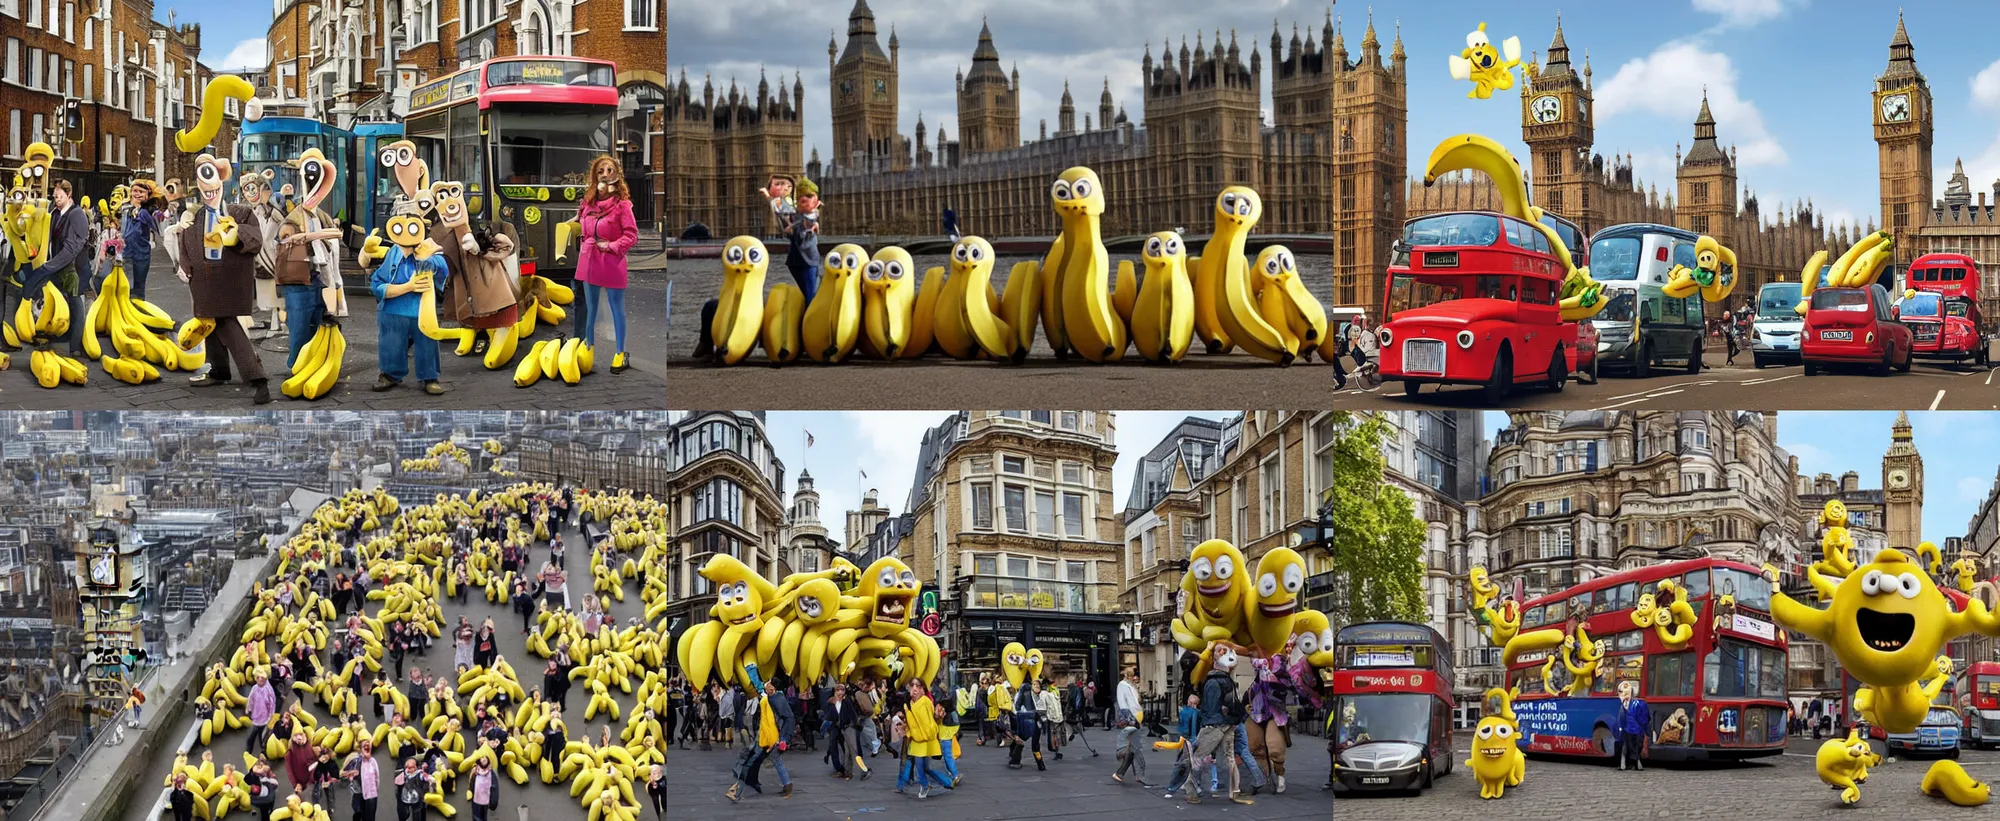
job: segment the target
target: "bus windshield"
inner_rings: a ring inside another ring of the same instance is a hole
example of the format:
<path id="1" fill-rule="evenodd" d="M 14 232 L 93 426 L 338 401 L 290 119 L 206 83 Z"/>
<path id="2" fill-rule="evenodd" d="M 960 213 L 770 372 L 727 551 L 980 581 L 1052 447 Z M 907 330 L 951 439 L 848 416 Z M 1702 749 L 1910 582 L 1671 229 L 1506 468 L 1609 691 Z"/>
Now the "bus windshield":
<path id="1" fill-rule="evenodd" d="M 1758 319 L 1775 320 L 1797 320 L 1795 309 L 1801 297 L 1802 286 L 1797 283 L 1778 283 L 1769 285 L 1759 291 L 1757 314 Z"/>
<path id="2" fill-rule="evenodd" d="M 1923 726 L 1956 726 L 1959 721 L 1959 717 L 1954 710 L 1943 708 L 1932 708 L 1923 722 Z"/>
<path id="3" fill-rule="evenodd" d="M 1592 278 L 1600 281 L 1633 280 L 1638 278 L 1640 257 L 1643 244 L 1640 237 L 1614 237 L 1596 241 L 1590 246 L 1590 271 Z"/>
<path id="4" fill-rule="evenodd" d="M 580 186 L 585 184 L 590 164 L 596 157 L 608 154 L 610 149 L 611 108 L 591 106 L 538 106 L 529 107 L 502 107 L 495 118 L 497 182 L 502 185 L 545 185 Z"/>
<path id="5" fill-rule="evenodd" d="M 1500 222 L 1493 215 L 1470 213 L 1448 213 L 1413 221 L 1406 225 L 1404 241 L 1411 246 L 1491 246 L 1498 242 L 1500 235 Z"/>
<path id="6" fill-rule="evenodd" d="M 1601 322 L 1620 323 L 1628 323 L 1633 320 L 1638 300 L 1636 291 L 1620 290 L 1611 293 L 1605 306 L 1595 318 Z"/>
<path id="7" fill-rule="evenodd" d="M 243 163 L 262 162 L 281 162 L 296 158 L 306 149 L 312 147 L 321 147 L 318 134 L 265 132 L 241 135 L 237 154 Z"/>
<path id="8" fill-rule="evenodd" d="M 1941 300 L 1935 293 L 1919 292 L 1905 298 L 1900 305 L 1900 315 L 1906 317 L 1923 317 L 1934 318 L 1940 316 Z"/>
<path id="9" fill-rule="evenodd" d="M 1427 742 L 1433 697 L 1425 694 L 1363 694 L 1340 697 L 1333 713 L 1338 719 L 1336 743 L 1341 747 L 1367 742 L 1396 741 L 1423 744 Z"/>
<path id="10" fill-rule="evenodd" d="M 1812 294 L 1810 306 L 1811 310 L 1827 310 L 1864 312 L 1869 310 L 1868 297 L 1867 292 L 1859 289 L 1842 288 L 1840 289 L 1818 289 Z"/>

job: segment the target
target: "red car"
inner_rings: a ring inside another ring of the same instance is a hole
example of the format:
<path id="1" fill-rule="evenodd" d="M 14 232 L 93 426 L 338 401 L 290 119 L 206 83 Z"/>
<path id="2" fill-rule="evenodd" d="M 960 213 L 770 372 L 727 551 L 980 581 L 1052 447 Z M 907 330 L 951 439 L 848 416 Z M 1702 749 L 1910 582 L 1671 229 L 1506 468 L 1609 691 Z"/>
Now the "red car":
<path id="1" fill-rule="evenodd" d="M 1879 283 L 1865 288 L 1819 288 L 1812 293 L 1805 319 L 1802 352 L 1805 375 L 1814 377 L 1824 365 L 1845 364 L 1868 365 L 1876 375 L 1887 375 L 1891 367 L 1908 372 L 1913 356 L 1913 336 L 1909 328 L 1896 319 L 1888 292 Z"/>

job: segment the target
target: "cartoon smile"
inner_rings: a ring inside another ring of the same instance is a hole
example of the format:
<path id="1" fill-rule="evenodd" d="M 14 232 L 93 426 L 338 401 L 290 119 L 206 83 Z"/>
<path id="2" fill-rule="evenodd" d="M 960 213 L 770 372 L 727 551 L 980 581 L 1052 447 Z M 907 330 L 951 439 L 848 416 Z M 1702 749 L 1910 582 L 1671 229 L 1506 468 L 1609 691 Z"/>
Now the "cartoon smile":
<path id="1" fill-rule="evenodd" d="M 1225 594 L 1230 591 L 1230 587 L 1226 580 L 1213 585 L 1197 585 L 1198 591 L 1205 596 L 1220 596 Z M 1210 615 L 1219 615 L 1211 610 Z"/>
<path id="2" fill-rule="evenodd" d="M 910 596 L 903 594 L 880 593 L 874 618 L 879 621 L 887 621 L 901 623 L 907 618 L 907 606 Z"/>
<path id="3" fill-rule="evenodd" d="M 1914 631 L 1915 619 L 1911 613 L 1889 613 L 1862 607 L 1856 613 L 1856 626 L 1867 647 L 1884 652 L 1896 652 L 1908 644 Z"/>
<path id="4" fill-rule="evenodd" d="M 1267 617 L 1282 617 L 1293 613 L 1297 608 L 1297 600 L 1279 604 L 1267 603 L 1260 603 L 1259 610 Z"/>
<path id="5" fill-rule="evenodd" d="M 735 625 L 741 625 L 749 623 L 754 620 L 757 614 L 755 611 L 736 619 L 730 620 L 728 624 Z"/>
<path id="6" fill-rule="evenodd" d="M 1507 748 L 1497 748 L 1495 749 L 1484 749 L 1480 751 L 1482 755 L 1493 758 L 1503 757 L 1507 752 Z"/>

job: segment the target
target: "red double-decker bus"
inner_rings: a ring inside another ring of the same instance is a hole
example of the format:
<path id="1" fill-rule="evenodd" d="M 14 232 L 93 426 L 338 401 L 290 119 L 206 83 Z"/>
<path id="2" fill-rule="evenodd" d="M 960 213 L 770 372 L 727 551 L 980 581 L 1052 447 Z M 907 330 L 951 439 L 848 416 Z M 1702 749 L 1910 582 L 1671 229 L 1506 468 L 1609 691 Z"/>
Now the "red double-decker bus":
<path id="1" fill-rule="evenodd" d="M 2000 746 L 2000 661 L 1971 662 L 1955 674 L 1956 706 L 1962 722 L 1964 744 L 1980 748 Z"/>
<path id="2" fill-rule="evenodd" d="M 1453 673 L 1450 647 L 1442 635 L 1428 625 L 1397 622 L 1367 622 L 1343 627 L 1335 637 L 1336 662 L 1332 684 L 1333 702 L 1327 726 L 1334 743 L 1334 771 L 1339 789 L 1370 791 L 1428 789 L 1436 776 L 1447 774 L 1454 768 L 1453 733 Z"/>
<path id="3" fill-rule="evenodd" d="M 603 60 L 546 56 L 495 58 L 414 88 L 404 131 L 429 166 L 432 179 L 463 182 L 467 209 L 474 227 L 484 227 L 497 218 L 512 224 L 520 239 L 521 273 L 565 279 L 573 275 L 578 256 L 574 234 L 559 246 L 554 226 L 574 219 L 587 188 L 590 162 L 612 152 L 613 121 L 619 102 L 614 63 Z"/>
<path id="4" fill-rule="evenodd" d="M 1787 733 L 1786 636 L 1769 616 L 1772 587 L 1755 566 L 1718 559 L 1705 558 L 1664 563 L 1608 575 L 1524 603 L 1522 631 L 1551 628 L 1572 632 L 1580 622 L 1605 651 L 1588 696 L 1569 696 L 1545 689 L 1542 668 L 1551 651 L 1521 654 L 1508 668 L 1508 683 L 1522 692 L 1515 704 L 1525 752 L 1607 758 L 1614 754 L 1620 682 L 1634 682 L 1650 708 L 1651 726 L 1645 757 L 1650 760 L 1730 760 L 1776 755 L 1784 751 Z M 1690 640 L 1677 650 L 1668 647 L 1654 627 L 1636 627 L 1630 616 L 1642 593 L 1660 597 L 1660 581 L 1673 580 L 1697 615 Z M 1572 678 L 1559 659 L 1551 677 L 1557 691 L 1565 691 Z M 1716 604 L 1725 593 L 1733 598 L 1732 612 L 1718 614 Z"/>
<path id="5" fill-rule="evenodd" d="M 1969 256 L 1952 253 L 1934 253 L 1922 256 L 1913 261 L 1905 276 L 1907 287 L 1917 293 L 1898 302 L 1898 319 L 1912 329 L 1914 356 L 1921 358 L 1965 362 L 1977 367 L 1990 367 L 1988 321 L 1980 311 L 1980 277 L 1976 262 Z"/>

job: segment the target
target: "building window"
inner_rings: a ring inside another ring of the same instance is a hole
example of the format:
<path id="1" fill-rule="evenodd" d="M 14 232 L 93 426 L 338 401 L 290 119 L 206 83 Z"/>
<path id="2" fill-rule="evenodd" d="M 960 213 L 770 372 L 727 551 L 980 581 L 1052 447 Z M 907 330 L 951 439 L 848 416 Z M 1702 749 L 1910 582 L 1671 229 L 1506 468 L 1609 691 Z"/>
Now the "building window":
<path id="1" fill-rule="evenodd" d="M 27 15 L 26 24 L 32 28 L 40 28 L 42 24 L 41 0 L 26 0 Z"/>
<path id="2" fill-rule="evenodd" d="M 118 136 L 118 145 L 117 160 L 118 164 L 129 166 L 128 157 L 128 139 L 124 136 Z"/>
<path id="3" fill-rule="evenodd" d="M 718 520 L 743 525 L 743 494 L 740 486 L 727 478 L 715 478 L 695 490 L 693 500 L 694 522 L 698 523 L 713 520 Z"/>
<path id="4" fill-rule="evenodd" d="M 971 484 L 972 528 L 982 530 L 991 530 L 993 526 L 993 510 L 992 485 L 985 483 Z"/>
<path id="5" fill-rule="evenodd" d="M 82 74 L 84 87 L 82 99 L 88 101 L 95 101 L 93 84 L 95 67 L 86 63 Z"/>
<path id="6" fill-rule="evenodd" d="M 21 109 L 11 109 L 9 113 L 9 127 L 8 156 L 16 157 L 20 156 L 23 150 L 23 143 L 21 129 Z"/>
<path id="7" fill-rule="evenodd" d="M 1027 471 L 1027 461 L 1025 457 L 1012 455 L 1002 455 L 1002 472 L 1019 475 L 1025 475 Z"/>
<path id="8" fill-rule="evenodd" d="M 1239 542 L 1247 541 L 1249 524 L 1247 482 L 1244 478 L 1238 477 L 1232 483 L 1231 493 L 1235 501 L 1235 510 L 1233 522 L 1232 535 L 1235 541 Z"/>
<path id="9" fill-rule="evenodd" d="M 1009 531 L 1026 533 L 1028 529 L 1026 491 L 1022 486 L 1006 485 L 1003 492 L 1006 526 Z"/>
<path id="10" fill-rule="evenodd" d="M 95 17 L 87 15 L 85 20 L 84 33 L 84 47 L 86 51 L 94 49 L 94 43 Z"/>
<path id="11" fill-rule="evenodd" d="M 1056 512 L 1055 508 L 1056 498 L 1054 492 L 1038 491 L 1035 494 L 1035 532 L 1039 535 L 1056 535 Z"/>
<path id="12" fill-rule="evenodd" d="M 33 131 L 29 133 L 37 141 L 46 141 L 47 137 L 46 126 L 46 115 L 38 113 L 33 115 Z"/>
<path id="13" fill-rule="evenodd" d="M 72 60 L 64 59 L 62 63 L 62 91 L 66 97 L 74 97 L 74 81 L 75 65 Z"/>
<path id="14" fill-rule="evenodd" d="M 1153 531 L 1149 529 L 1141 532 L 1141 559 L 1139 565 L 1140 569 L 1153 567 L 1157 560 L 1156 545 Z"/>
<path id="15" fill-rule="evenodd" d="M 1335 417 L 1331 414 L 1327 414 L 1314 422 L 1310 429 L 1314 451 L 1312 485 L 1316 498 L 1319 492 L 1330 486 L 1333 473 L 1335 430 Z"/>
<path id="16" fill-rule="evenodd" d="M 997 556 L 980 554 L 974 556 L 974 571 L 976 575 L 987 576 L 998 575 L 997 566 Z"/>
<path id="17" fill-rule="evenodd" d="M 0 13 L 17 18 L 20 16 L 19 4 L 19 0 L 0 0 Z"/>
<path id="18" fill-rule="evenodd" d="M 626 12 L 625 17 L 627 30 L 656 30 L 658 26 L 658 5 L 657 0 L 626 0 Z"/>
<path id="19" fill-rule="evenodd" d="M 1064 534 L 1074 538 L 1085 538 L 1085 522 L 1086 518 L 1083 494 L 1066 492 L 1061 494 L 1063 507 L 1062 514 L 1064 521 Z"/>
<path id="20" fill-rule="evenodd" d="M 38 48 L 30 48 L 28 54 L 26 85 L 31 88 L 42 88 L 41 78 L 42 68 L 42 50 Z"/>
<path id="21" fill-rule="evenodd" d="M 437 5 L 440 0 L 416 0 L 412 9 L 412 27 L 408 38 L 411 45 L 434 42 L 438 40 L 438 16 Z"/>
<path id="22" fill-rule="evenodd" d="M 1055 476 L 1055 464 L 1048 460 L 1037 459 L 1032 462 L 1034 478 L 1049 481 L 1053 481 Z"/>
<path id="23" fill-rule="evenodd" d="M 464 23 L 459 31 L 461 35 L 479 30 L 489 25 L 499 18 L 499 0 L 462 0 L 460 18 Z"/>
<path id="24" fill-rule="evenodd" d="M 1259 535 L 1267 535 L 1276 531 L 1283 522 L 1281 464 L 1274 455 L 1261 465 L 1259 482 L 1263 497 L 1261 508 L 1262 529 Z"/>
<path id="25" fill-rule="evenodd" d="M 1083 472 L 1081 463 L 1065 461 L 1061 463 L 1062 482 L 1073 485 L 1083 484 Z"/>
<path id="26" fill-rule="evenodd" d="M 1010 556 L 1006 558 L 1007 576 L 1018 578 L 1028 578 L 1030 574 L 1030 560 L 1025 557 L 1016 557 Z"/>
<path id="27" fill-rule="evenodd" d="M 1087 583 L 1088 577 L 1089 562 L 1072 560 L 1064 562 L 1065 580 L 1072 583 Z"/>
<path id="28" fill-rule="evenodd" d="M 982 454 L 970 456 L 967 472 L 975 475 L 992 473 L 992 459 L 991 455 Z"/>
<path id="29" fill-rule="evenodd" d="M 21 77 L 19 69 L 21 42 L 18 38 L 8 38 L 6 43 L 5 62 L 4 66 L 0 66 L 0 79 L 16 83 L 20 82 Z"/>
<path id="30" fill-rule="evenodd" d="M 1063 411 L 1060 415 L 1060 427 L 1065 430 L 1069 430 L 1074 431 L 1079 429 L 1080 412 L 1075 411 Z"/>
<path id="31" fill-rule="evenodd" d="M 1182 535 L 1183 551 L 1189 551 L 1201 541 L 1201 525 L 1200 520 L 1191 518 L 1183 520 L 1182 527 Z"/>

